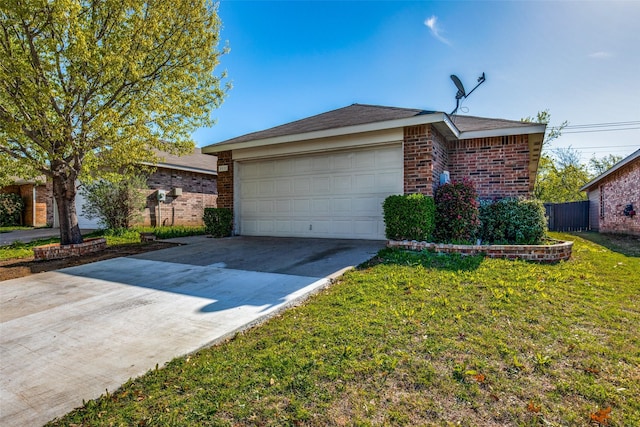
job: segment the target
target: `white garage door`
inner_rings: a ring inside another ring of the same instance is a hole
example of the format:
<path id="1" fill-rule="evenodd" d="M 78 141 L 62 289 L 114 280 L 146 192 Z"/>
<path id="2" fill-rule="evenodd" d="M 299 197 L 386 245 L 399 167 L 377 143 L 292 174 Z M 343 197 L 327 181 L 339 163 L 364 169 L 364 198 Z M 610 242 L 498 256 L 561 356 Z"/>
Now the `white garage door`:
<path id="1" fill-rule="evenodd" d="M 373 239 L 385 239 L 382 204 L 387 195 L 403 193 L 402 176 L 402 150 L 400 145 L 390 147 L 327 153 L 266 160 L 239 162 L 237 169 L 238 199 L 236 209 L 239 215 L 236 221 L 241 235 Z"/>

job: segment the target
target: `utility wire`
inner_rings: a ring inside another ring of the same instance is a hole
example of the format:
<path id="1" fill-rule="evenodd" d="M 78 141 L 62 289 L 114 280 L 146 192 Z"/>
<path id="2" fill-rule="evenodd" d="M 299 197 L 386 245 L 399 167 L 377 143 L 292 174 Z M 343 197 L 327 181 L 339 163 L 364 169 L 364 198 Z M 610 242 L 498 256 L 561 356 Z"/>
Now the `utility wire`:
<path id="1" fill-rule="evenodd" d="M 583 133 L 604 132 L 615 131 L 636 130 L 640 129 L 640 127 L 632 127 L 628 128 L 624 128 L 604 129 L 597 129 L 583 130 L 579 130 L 571 131 L 573 130 L 566 131 L 562 130 L 562 134 L 568 134 Z"/>

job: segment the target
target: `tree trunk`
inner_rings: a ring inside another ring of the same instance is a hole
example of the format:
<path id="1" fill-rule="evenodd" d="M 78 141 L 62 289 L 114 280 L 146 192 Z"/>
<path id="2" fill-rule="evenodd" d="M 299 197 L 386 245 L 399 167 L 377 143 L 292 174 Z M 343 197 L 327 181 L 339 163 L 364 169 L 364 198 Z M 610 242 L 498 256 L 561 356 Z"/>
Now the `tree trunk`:
<path id="1" fill-rule="evenodd" d="M 79 228 L 75 202 L 76 194 L 76 189 L 75 185 L 76 177 L 76 173 L 54 173 L 53 178 L 53 193 L 57 204 L 60 227 L 60 233 L 61 245 L 80 243 L 84 242 Z"/>

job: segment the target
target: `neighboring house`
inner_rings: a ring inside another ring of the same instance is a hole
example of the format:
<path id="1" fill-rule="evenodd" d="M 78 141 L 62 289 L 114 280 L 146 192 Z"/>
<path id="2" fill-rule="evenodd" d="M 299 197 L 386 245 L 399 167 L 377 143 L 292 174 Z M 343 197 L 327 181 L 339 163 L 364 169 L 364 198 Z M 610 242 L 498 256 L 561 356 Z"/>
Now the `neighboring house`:
<path id="1" fill-rule="evenodd" d="M 20 195 L 25 203 L 25 207 L 22 218 L 21 224 L 27 226 L 42 227 L 53 224 L 54 218 L 52 189 L 52 185 L 50 181 L 46 181 L 44 176 L 33 180 L 15 179 L 11 185 L 0 188 L 0 193 L 14 193 Z"/>
<path id="2" fill-rule="evenodd" d="M 147 204 L 144 210 L 141 225 L 203 225 L 204 207 L 216 207 L 217 185 L 216 158 L 202 153 L 197 147 L 192 155 L 176 156 L 166 153 L 158 153 L 159 159 L 154 171 L 147 179 L 148 189 L 143 190 L 147 197 Z M 0 191 L 20 194 L 27 203 L 23 223 L 27 225 L 41 226 L 50 225 L 55 227 L 59 226 L 57 212 L 50 182 L 40 186 L 36 182 L 16 181 L 15 185 L 4 187 Z M 82 207 L 85 201 L 80 190 L 76 197 L 76 205 L 79 226 L 83 229 L 99 228 L 98 219 L 89 219 L 83 214 Z M 166 192 L 164 202 L 158 199 L 158 190 Z M 32 206 L 36 206 L 34 214 Z"/>
<path id="3" fill-rule="evenodd" d="M 629 156 L 614 165 L 608 170 L 585 185 L 579 190 L 587 192 L 589 203 L 589 220 L 591 229 L 604 233 L 615 233 L 640 235 L 640 148 Z"/>
<path id="4" fill-rule="evenodd" d="M 512 196 L 529 196 L 533 189 L 546 125 L 496 119 L 448 115 L 444 113 L 411 109 L 354 104 L 350 106 L 204 147 L 202 153 L 218 155 L 218 206 L 234 209 L 234 233 L 244 235 L 375 239 L 385 239 L 381 204 L 391 194 L 421 193 L 431 195 L 447 174 L 452 180 L 472 179 L 481 198 L 502 198 Z"/>

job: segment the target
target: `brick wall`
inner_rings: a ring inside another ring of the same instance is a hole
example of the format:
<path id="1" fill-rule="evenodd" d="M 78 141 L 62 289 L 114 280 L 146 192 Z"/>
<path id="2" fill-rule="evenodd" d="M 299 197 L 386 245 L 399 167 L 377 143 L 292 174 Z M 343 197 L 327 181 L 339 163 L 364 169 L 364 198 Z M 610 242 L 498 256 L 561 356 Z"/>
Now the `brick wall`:
<path id="1" fill-rule="evenodd" d="M 640 158 L 624 166 L 602 180 L 599 187 L 601 193 L 604 211 L 604 216 L 600 217 L 599 224 L 599 232 L 618 233 L 640 235 Z M 633 217 L 627 216 L 623 214 L 626 205 L 632 204 L 637 214 Z"/>
<path id="2" fill-rule="evenodd" d="M 13 185 L 1 188 L 0 192 L 5 193 L 12 193 L 20 195 L 25 205 L 22 218 L 22 224 L 28 226 L 44 226 L 53 224 L 53 207 L 52 184 L 48 182 L 44 185 L 36 185 L 36 199 L 34 207 L 33 192 L 34 184 Z M 35 224 L 34 221 L 34 208 L 35 210 Z"/>
<path id="3" fill-rule="evenodd" d="M 217 181 L 214 175 L 201 174 L 193 172 L 181 171 L 159 167 L 147 180 L 148 190 L 143 190 L 147 198 L 147 205 L 144 211 L 142 225 L 164 226 L 180 225 L 196 226 L 204 224 L 202 220 L 205 207 L 217 207 Z M 166 202 L 157 202 L 157 190 L 163 190 L 167 192 Z M 171 191 L 175 188 L 181 188 L 183 193 L 179 196 L 172 196 Z"/>
<path id="4" fill-rule="evenodd" d="M 444 137 L 429 125 L 410 126 L 404 129 L 404 194 L 421 193 L 432 196 L 439 183 L 439 177 L 443 171 L 448 170 L 452 180 L 470 179 L 474 183 L 481 198 L 500 198 L 530 195 L 530 181 L 535 177 L 530 177 L 528 135 L 472 139 L 447 142 Z"/>
<path id="5" fill-rule="evenodd" d="M 433 195 L 434 188 L 433 173 L 434 175 L 433 160 L 433 140 L 431 132 L 431 125 L 424 125 L 404 127 L 403 153 L 404 157 L 404 193 L 409 194 L 420 193 L 428 195 Z"/>
<path id="6" fill-rule="evenodd" d="M 233 185 L 234 177 L 234 168 L 231 151 L 224 151 L 224 152 L 215 153 L 218 158 L 218 170 L 219 168 L 218 177 L 218 207 L 233 209 L 234 183 Z M 229 169 L 226 171 L 220 171 L 220 166 L 225 166 Z"/>
<path id="7" fill-rule="evenodd" d="M 527 135 L 518 135 L 514 136 L 472 139 L 449 142 L 449 161 L 452 180 L 460 180 L 465 177 L 470 179 L 474 184 L 481 198 L 499 198 L 521 196 L 526 197 L 530 195 L 530 179 L 534 178 L 529 176 L 529 152 Z"/>

